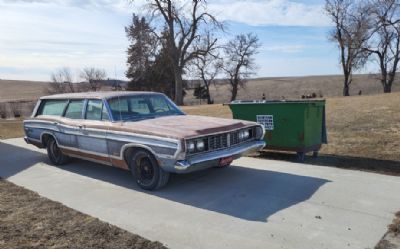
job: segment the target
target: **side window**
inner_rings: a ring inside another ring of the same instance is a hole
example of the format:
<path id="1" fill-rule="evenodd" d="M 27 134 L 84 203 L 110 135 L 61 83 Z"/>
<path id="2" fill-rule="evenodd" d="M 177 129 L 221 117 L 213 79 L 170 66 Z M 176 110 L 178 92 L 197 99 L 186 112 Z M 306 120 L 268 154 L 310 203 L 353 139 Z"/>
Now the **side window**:
<path id="1" fill-rule="evenodd" d="M 82 117 L 82 112 L 84 100 L 71 100 L 69 104 L 65 113 L 65 117 L 67 118 L 74 119 L 81 119 Z"/>
<path id="2" fill-rule="evenodd" d="M 88 100 L 88 102 L 86 112 L 86 119 L 91 120 L 101 120 L 102 118 L 102 101 L 100 100 Z"/>
<path id="3" fill-rule="evenodd" d="M 44 100 L 41 104 L 41 105 L 36 115 L 36 116 L 41 115 L 47 115 L 60 116 L 62 115 L 64 110 L 67 103 L 67 101 L 65 100 Z"/>
<path id="4" fill-rule="evenodd" d="M 131 113 L 138 114 L 149 114 L 150 112 L 150 110 L 147 101 L 143 98 L 132 98 L 131 97 L 130 102 Z"/>

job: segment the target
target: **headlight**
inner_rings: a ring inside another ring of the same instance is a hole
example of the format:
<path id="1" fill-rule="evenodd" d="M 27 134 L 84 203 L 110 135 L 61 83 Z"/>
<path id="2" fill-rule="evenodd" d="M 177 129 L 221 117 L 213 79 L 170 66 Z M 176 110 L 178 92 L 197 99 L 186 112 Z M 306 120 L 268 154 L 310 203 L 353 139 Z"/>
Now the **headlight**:
<path id="1" fill-rule="evenodd" d="M 263 139 L 264 137 L 265 129 L 263 125 L 261 125 L 257 127 L 256 130 L 256 138 L 259 139 Z"/>
<path id="2" fill-rule="evenodd" d="M 203 140 L 197 140 L 196 143 L 196 147 L 198 151 L 203 151 L 205 149 L 205 145 Z"/>
<path id="3" fill-rule="evenodd" d="M 188 152 L 194 152 L 195 150 L 195 146 L 194 142 L 188 142 L 187 144 L 187 148 Z"/>
<path id="4" fill-rule="evenodd" d="M 249 130 L 242 130 L 240 131 L 239 132 L 238 137 L 240 141 L 242 141 L 248 139 L 250 137 L 250 133 Z"/>

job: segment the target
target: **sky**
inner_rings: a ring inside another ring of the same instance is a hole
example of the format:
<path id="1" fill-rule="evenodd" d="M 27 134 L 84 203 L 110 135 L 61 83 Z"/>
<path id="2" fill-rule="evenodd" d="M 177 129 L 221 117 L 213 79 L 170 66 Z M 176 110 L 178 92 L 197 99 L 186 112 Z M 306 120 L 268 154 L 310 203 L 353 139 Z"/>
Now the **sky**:
<path id="1" fill-rule="evenodd" d="M 79 70 L 85 67 L 96 67 L 105 69 L 110 78 L 125 79 L 126 63 L 126 51 L 129 43 L 126 37 L 124 27 L 130 24 L 132 13 L 143 13 L 143 0 L 136 0 L 133 4 L 126 0 L 0 0 L 0 79 L 36 80 L 49 81 L 51 73 L 62 67 L 69 67 L 78 80 Z M 258 68 L 256 77 L 300 76 L 313 75 L 340 74 L 337 46 L 327 39 L 331 24 L 323 12 L 324 0 L 208 0 L 208 10 L 226 24 L 227 30 L 224 39 L 228 39 L 238 34 L 252 32 L 258 36 L 262 45 L 256 57 Z"/>

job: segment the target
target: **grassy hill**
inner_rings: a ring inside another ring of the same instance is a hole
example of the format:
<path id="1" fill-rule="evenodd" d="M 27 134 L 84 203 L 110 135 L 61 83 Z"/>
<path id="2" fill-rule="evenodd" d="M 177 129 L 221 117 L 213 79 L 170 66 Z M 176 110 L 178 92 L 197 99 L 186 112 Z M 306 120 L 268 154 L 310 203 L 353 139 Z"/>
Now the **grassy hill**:
<path id="1" fill-rule="evenodd" d="M 329 76 L 316 76 L 294 77 L 259 78 L 249 80 L 244 89 L 239 89 L 238 99 L 246 100 L 251 99 L 261 99 L 263 92 L 268 99 L 281 99 L 283 95 L 287 99 L 300 99 L 301 95 L 315 93 L 318 95 L 322 94 L 325 97 L 333 97 L 342 95 L 342 76 L 338 75 L 333 75 Z M 0 102 L 16 100 L 36 99 L 41 96 L 47 94 L 48 82 L 23 81 L 11 80 L 0 80 Z M 357 95 L 361 89 L 363 95 L 377 94 L 382 92 L 382 88 L 377 78 L 369 75 L 355 75 L 353 84 L 351 86 L 351 95 Z M 228 84 L 219 83 L 211 88 L 211 94 L 216 103 L 220 103 L 229 102 L 230 94 L 230 89 Z M 186 105 L 200 104 L 200 100 L 194 98 L 193 93 L 193 89 L 187 90 L 187 94 L 184 101 Z M 392 91 L 400 91 L 400 83 L 396 82 Z M 109 90 L 110 86 L 105 86 L 105 90 Z"/>
<path id="2" fill-rule="evenodd" d="M 337 75 L 332 75 L 330 76 L 316 76 L 294 77 L 264 78 L 260 78 L 249 80 L 244 89 L 239 89 L 238 99 L 244 100 L 261 99 L 264 92 L 267 99 L 281 99 L 283 97 L 287 99 L 299 99 L 302 95 L 315 93 L 319 96 L 329 97 L 342 96 L 343 76 Z M 377 94 L 382 92 L 382 88 L 377 78 L 370 75 L 355 75 L 353 82 L 350 88 L 351 95 L 357 95 L 361 89 L 363 95 Z M 215 103 L 225 103 L 230 101 L 230 87 L 226 84 L 220 84 L 211 87 L 211 94 L 215 101 Z M 188 90 L 185 99 L 185 103 L 189 105 L 199 104 L 200 100 L 193 98 L 193 90 Z M 400 91 L 400 83 L 396 82 L 393 88 L 393 91 Z"/>
<path id="3" fill-rule="evenodd" d="M 46 94 L 48 85 L 48 82 L 31 81 L 9 80 L 0 80 L 0 102 L 14 101 L 23 100 L 32 100 L 37 98 Z"/>

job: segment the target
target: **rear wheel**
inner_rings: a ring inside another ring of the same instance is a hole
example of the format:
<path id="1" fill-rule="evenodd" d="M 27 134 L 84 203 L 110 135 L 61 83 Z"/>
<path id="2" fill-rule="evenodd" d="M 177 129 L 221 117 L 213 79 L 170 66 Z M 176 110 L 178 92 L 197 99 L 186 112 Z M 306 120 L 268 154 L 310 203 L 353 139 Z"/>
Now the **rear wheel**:
<path id="1" fill-rule="evenodd" d="M 166 185 L 169 179 L 169 173 L 165 171 L 159 166 L 157 161 L 152 154 L 144 150 L 139 150 L 134 152 L 131 158 L 130 166 L 132 174 L 135 178 L 137 183 L 142 189 L 149 190 L 153 190 L 158 189 Z"/>
<path id="2" fill-rule="evenodd" d="M 50 137 L 47 142 L 47 153 L 50 160 L 54 165 L 62 165 L 66 163 L 67 163 L 68 159 L 69 159 L 68 156 L 63 154 L 56 141 L 53 137 Z"/>

